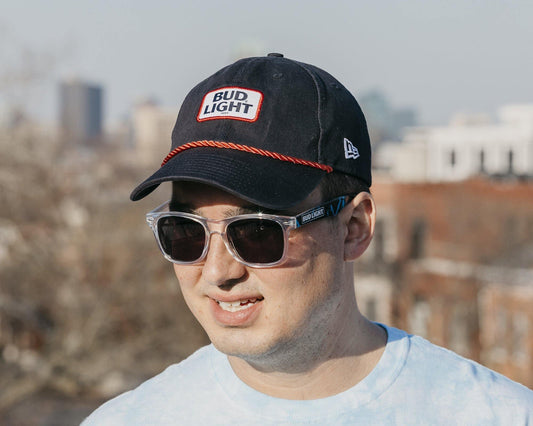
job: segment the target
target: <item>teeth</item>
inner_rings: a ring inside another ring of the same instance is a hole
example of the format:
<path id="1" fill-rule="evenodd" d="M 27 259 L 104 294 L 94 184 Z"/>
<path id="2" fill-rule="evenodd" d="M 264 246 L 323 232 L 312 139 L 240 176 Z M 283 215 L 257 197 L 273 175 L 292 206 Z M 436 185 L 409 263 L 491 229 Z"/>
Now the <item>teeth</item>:
<path id="1" fill-rule="evenodd" d="M 217 301 L 217 302 L 222 309 L 226 311 L 233 312 L 241 311 L 242 310 L 247 309 L 257 302 L 258 300 L 262 300 L 263 299 L 253 298 L 252 299 L 240 300 L 241 301 L 229 302 Z"/>

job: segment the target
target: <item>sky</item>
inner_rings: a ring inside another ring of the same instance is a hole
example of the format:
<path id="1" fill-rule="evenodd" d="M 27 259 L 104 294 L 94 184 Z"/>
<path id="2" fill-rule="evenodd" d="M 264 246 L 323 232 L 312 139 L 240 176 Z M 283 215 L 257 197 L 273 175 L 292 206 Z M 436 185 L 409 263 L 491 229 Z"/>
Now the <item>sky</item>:
<path id="1" fill-rule="evenodd" d="M 446 124 L 456 112 L 495 114 L 500 106 L 510 103 L 533 103 L 533 24 L 533 0 L 447 0 L 348 0 L 344 1 L 290 0 L 249 1 L 115 0 L 0 0 L 0 100 L 5 103 L 18 102 L 36 117 L 45 120 L 56 120 L 58 107 L 57 88 L 60 79 L 75 77 L 105 86 L 106 123 L 113 123 L 127 117 L 134 103 L 150 96 L 166 106 L 178 107 L 190 88 L 243 53 L 262 55 L 272 52 L 281 52 L 287 57 L 316 65 L 328 71 L 338 79 L 356 96 L 377 88 L 386 95 L 393 107 L 417 109 L 419 123 L 430 125 Z M 38 70 L 35 80 L 26 71 L 32 67 Z"/>

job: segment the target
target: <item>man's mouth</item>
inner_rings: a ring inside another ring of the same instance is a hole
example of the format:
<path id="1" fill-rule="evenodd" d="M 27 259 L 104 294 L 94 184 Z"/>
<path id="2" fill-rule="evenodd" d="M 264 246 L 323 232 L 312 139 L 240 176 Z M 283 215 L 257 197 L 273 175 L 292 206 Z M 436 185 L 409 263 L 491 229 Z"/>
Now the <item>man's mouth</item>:
<path id="1" fill-rule="evenodd" d="M 233 312 L 241 311 L 249 308 L 258 302 L 262 301 L 265 298 L 259 297 L 255 298 L 240 300 L 232 302 L 215 301 L 224 311 Z"/>

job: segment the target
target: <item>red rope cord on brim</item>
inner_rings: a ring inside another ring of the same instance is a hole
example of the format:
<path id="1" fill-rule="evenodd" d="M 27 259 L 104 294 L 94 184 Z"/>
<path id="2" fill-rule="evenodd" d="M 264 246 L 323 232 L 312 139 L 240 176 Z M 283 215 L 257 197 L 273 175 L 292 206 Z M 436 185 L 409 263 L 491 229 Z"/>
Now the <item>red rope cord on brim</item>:
<path id="1" fill-rule="evenodd" d="M 165 165 L 168 161 L 176 155 L 188 149 L 202 147 L 212 147 L 217 148 L 232 149 L 260 155 L 267 157 L 300 165 L 308 166 L 320 169 L 329 173 L 333 171 L 333 168 L 319 163 L 301 159 L 273 152 L 239 144 L 206 140 L 202 140 L 188 143 L 178 147 L 171 151 L 162 162 L 161 167 Z"/>

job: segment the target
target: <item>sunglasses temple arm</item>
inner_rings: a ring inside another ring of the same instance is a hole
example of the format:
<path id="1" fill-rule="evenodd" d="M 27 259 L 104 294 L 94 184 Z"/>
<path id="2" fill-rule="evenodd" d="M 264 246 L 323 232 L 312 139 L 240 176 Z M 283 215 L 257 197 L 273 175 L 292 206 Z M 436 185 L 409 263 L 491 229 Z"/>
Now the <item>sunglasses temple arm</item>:
<path id="1" fill-rule="evenodd" d="M 166 201 L 151 211 L 149 214 L 152 213 L 158 213 L 164 211 L 166 207 L 170 204 L 170 200 L 168 200 Z"/>
<path id="2" fill-rule="evenodd" d="M 306 211 L 300 214 L 295 217 L 296 221 L 296 228 L 300 227 L 306 224 L 320 219 L 324 217 L 332 217 L 337 215 L 344 207 L 352 197 L 350 196 L 342 196 L 337 198 L 319 206 L 312 209 Z"/>
<path id="3" fill-rule="evenodd" d="M 157 207 L 148 213 L 146 215 L 146 220 L 149 226 L 153 229 L 154 223 L 155 220 L 154 215 L 160 212 L 165 210 L 169 204 L 171 200 L 168 200 Z"/>

